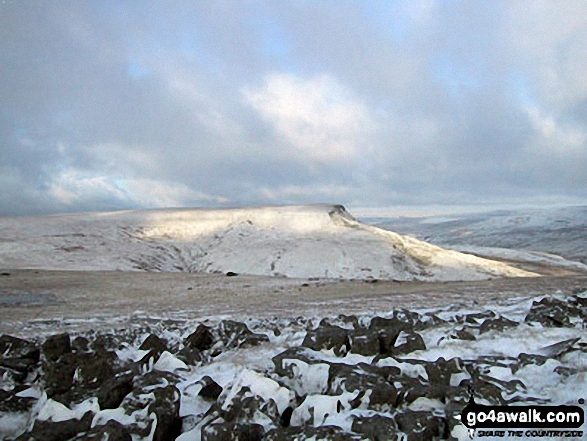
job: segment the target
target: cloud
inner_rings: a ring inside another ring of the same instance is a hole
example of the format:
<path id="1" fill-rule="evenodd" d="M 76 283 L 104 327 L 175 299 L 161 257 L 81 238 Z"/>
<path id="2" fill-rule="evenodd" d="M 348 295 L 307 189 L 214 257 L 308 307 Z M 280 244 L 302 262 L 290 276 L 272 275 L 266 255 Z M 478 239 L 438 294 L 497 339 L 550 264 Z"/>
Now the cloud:
<path id="1" fill-rule="evenodd" d="M 449 2 L 433 0 L 382 2 L 256 2 L 178 2 L 166 8 L 154 1 L 81 3 L 67 0 L 59 1 L 0 2 L 0 214 L 38 213 L 179 205 L 217 206 L 278 203 L 341 202 L 351 206 L 376 206 L 471 203 L 479 204 L 501 198 L 511 200 L 587 199 L 587 29 L 587 6 L 580 2 Z"/>
<path id="2" fill-rule="evenodd" d="M 195 191 L 185 185 L 172 182 L 168 183 L 151 179 L 130 179 L 118 176 L 97 176 L 78 171 L 70 170 L 57 176 L 48 189 L 48 194 L 59 204 L 64 207 L 70 207 L 94 205 L 104 210 L 108 209 L 110 201 L 116 201 L 116 205 L 122 206 L 155 208 L 160 207 L 175 207 L 208 204 L 221 204 L 231 202 L 228 199 Z"/>
<path id="3" fill-rule="evenodd" d="M 245 88 L 243 94 L 252 107 L 264 118 L 270 122 L 277 133 L 292 145 L 295 154 L 300 154 L 308 159 L 325 162 L 351 161 L 358 153 L 369 148 L 369 142 L 375 126 L 367 107 L 356 100 L 334 79 L 327 75 L 323 75 L 305 80 L 290 74 L 273 73 L 267 76 L 262 87 L 256 90 Z"/>

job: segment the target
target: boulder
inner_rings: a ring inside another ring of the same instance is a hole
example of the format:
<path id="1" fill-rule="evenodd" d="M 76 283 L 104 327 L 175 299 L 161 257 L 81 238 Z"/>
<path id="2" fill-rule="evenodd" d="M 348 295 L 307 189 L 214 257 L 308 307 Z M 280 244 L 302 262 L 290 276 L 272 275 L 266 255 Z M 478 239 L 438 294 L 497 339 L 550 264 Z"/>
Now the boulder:
<path id="1" fill-rule="evenodd" d="M 42 345 L 42 351 L 44 356 L 49 360 L 54 361 L 63 355 L 72 352 L 70 337 L 66 332 L 61 334 L 53 335 L 47 338 Z"/>
<path id="2" fill-rule="evenodd" d="M 361 435 L 366 439 L 374 441 L 391 441 L 398 440 L 397 427 L 395 420 L 390 417 L 379 415 L 370 416 L 356 417 L 353 421 L 351 429 L 354 432 Z"/>
<path id="3" fill-rule="evenodd" d="M 188 336 L 184 341 L 185 347 L 195 349 L 199 351 L 203 351 L 211 348 L 214 343 L 214 337 L 210 330 L 210 328 L 202 324 L 200 324 L 193 333 Z"/>
<path id="4" fill-rule="evenodd" d="M 346 329 L 337 326 L 330 325 L 326 326 L 320 326 L 314 330 L 308 331 L 302 343 L 302 346 L 318 351 L 325 350 L 333 350 L 335 355 L 342 356 L 348 352 L 350 347 L 350 331 Z"/>

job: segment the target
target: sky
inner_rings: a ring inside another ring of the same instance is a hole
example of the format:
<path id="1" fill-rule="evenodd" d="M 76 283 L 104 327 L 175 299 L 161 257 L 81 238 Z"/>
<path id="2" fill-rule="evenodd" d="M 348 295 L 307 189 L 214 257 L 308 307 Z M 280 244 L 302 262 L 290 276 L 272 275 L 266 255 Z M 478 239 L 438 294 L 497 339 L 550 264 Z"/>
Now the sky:
<path id="1" fill-rule="evenodd" d="M 587 204 L 587 2 L 571 0 L 483 1 L 468 0 L 350 1 L 156 1 L 0 0 L 0 216 L 167 207 L 214 207 L 332 202 L 352 208 L 472 206 L 567 203 Z"/>

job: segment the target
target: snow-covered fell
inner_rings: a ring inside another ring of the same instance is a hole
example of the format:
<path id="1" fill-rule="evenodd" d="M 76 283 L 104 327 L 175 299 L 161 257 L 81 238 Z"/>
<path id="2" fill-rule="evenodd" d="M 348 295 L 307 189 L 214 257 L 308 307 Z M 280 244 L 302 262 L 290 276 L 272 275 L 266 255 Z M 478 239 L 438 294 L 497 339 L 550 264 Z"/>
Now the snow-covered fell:
<path id="1" fill-rule="evenodd" d="M 36 217 L 0 218 L 0 266 L 7 268 L 29 268 L 63 270 L 134 270 L 157 271 L 222 272 L 293 277 L 356 278 L 439 281 L 452 280 L 475 280 L 501 276 L 514 277 L 534 275 L 505 264 L 449 250 L 356 221 L 340 204 L 226 209 L 175 209 L 73 214 Z"/>
<path id="2" fill-rule="evenodd" d="M 459 214 L 423 217 L 385 217 L 365 219 L 365 221 L 378 227 L 413 236 L 441 246 L 459 249 L 471 246 L 533 251 L 557 255 L 572 261 L 587 263 L 587 206 L 568 206 L 570 207 L 531 208 L 495 211 L 471 214 Z"/>

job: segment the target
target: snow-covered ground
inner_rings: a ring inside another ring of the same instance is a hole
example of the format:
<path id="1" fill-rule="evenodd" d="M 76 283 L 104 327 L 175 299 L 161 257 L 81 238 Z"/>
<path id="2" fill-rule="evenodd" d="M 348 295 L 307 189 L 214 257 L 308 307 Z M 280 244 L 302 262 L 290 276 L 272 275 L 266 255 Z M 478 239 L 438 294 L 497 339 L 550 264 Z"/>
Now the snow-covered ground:
<path id="1" fill-rule="evenodd" d="M 314 205 L 210 210 L 198 209 L 152 210 L 29 217 L 0 218 L 0 261 L 4 268 L 26 268 L 64 270 L 132 270 L 236 273 L 307 278 L 314 277 L 352 279 L 375 279 L 439 281 L 452 280 L 477 280 L 503 276 L 522 277 L 534 274 L 501 263 L 446 249 L 359 222 L 340 205 Z"/>
<path id="2" fill-rule="evenodd" d="M 569 296 L 558 295 L 527 299 L 515 299 L 481 308 L 401 309 L 378 315 L 303 317 L 295 319 L 250 319 L 244 324 L 226 320 L 208 321 L 206 327 L 190 321 L 153 321 L 148 327 L 39 338 L 30 342 L 0 338 L 0 365 L 8 366 L 0 384 L 0 391 L 6 399 L 0 412 L 0 438 L 12 439 L 27 431 L 22 439 L 45 439 L 59 433 L 72 433 L 77 441 L 106 433 L 146 441 L 172 439 L 183 441 L 242 439 L 236 434 L 257 434 L 250 439 L 342 440 L 389 439 L 471 439 L 458 417 L 473 392 L 476 403 L 490 405 L 571 405 L 585 408 L 583 398 L 587 396 L 587 342 L 585 335 L 587 291 Z M 582 426 L 582 435 L 564 438 L 578 441 L 586 432 Z M 29 369 L 29 375 L 19 375 L 24 368 Z"/>
<path id="3" fill-rule="evenodd" d="M 370 218 L 363 221 L 379 227 L 415 237 L 442 246 L 458 249 L 474 246 L 478 247 L 533 251 L 541 252 L 561 256 L 567 260 L 587 263 L 587 207 L 583 206 L 562 207 L 492 211 L 474 214 L 461 214 L 421 217 L 390 217 Z"/>

